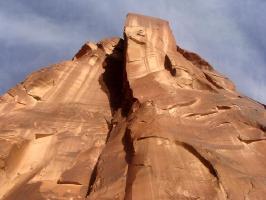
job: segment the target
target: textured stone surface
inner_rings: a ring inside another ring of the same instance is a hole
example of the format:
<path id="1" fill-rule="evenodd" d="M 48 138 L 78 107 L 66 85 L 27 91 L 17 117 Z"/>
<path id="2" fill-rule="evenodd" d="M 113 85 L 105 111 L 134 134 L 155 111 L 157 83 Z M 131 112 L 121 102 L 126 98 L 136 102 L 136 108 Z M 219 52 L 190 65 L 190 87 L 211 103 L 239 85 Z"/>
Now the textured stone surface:
<path id="1" fill-rule="evenodd" d="M 92 200 L 105 199 L 216 199 L 221 200 L 264 199 L 266 194 L 266 117 L 265 106 L 237 92 L 232 82 L 218 72 L 206 61 L 196 54 L 177 47 L 168 23 L 160 19 L 134 14 L 128 14 L 124 31 L 124 39 L 116 38 L 102 40 L 98 44 L 86 43 L 71 61 L 60 63 L 31 74 L 26 80 L 10 90 L 0 98 L 0 199 L 88 199 Z"/>

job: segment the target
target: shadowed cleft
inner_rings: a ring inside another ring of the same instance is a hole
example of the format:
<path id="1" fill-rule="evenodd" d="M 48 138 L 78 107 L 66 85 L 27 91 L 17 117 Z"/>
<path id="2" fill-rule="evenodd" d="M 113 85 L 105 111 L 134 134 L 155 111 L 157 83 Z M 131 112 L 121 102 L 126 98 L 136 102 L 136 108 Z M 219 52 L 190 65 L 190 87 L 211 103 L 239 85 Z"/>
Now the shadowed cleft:
<path id="1" fill-rule="evenodd" d="M 58 184 L 72 185 L 79 185 L 79 186 L 83 184 L 73 181 L 64 181 L 58 180 L 57 183 Z"/>
<path id="2" fill-rule="evenodd" d="M 232 108 L 229 106 L 217 106 L 217 109 L 220 110 L 228 110 Z"/>
<path id="3" fill-rule="evenodd" d="M 144 137 L 140 137 L 136 140 L 138 141 L 152 138 L 158 139 L 167 140 L 169 141 L 169 139 L 167 138 L 156 136 L 146 136 Z"/>
<path id="4" fill-rule="evenodd" d="M 211 76 L 206 73 L 204 73 L 205 76 L 208 81 L 217 88 L 220 89 L 224 89 L 224 88 L 215 82 Z"/>
<path id="5" fill-rule="evenodd" d="M 98 160 L 95 166 L 94 167 L 90 177 L 88 188 L 88 190 L 86 196 L 89 196 L 92 191 L 94 183 L 95 183 L 97 176 L 97 169 L 99 158 L 98 159 Z"/>
<path id="6" fill-rule="evenodd" d="M 48 137 L 53 135 L 55 134 L 35 134 L 35 139 L 39 139 L 44 137 Z"/>
<path id="7" fill-rule="evenodd" d="M 167 54 L 165 57 L 165 59 L 164 66 L 167 71 L 169 71 L 172 76 L 176 76 L 176 70 L 177 69 L 173 68 L 173 66 L 169 57 L 168 56 Z"/>
<path id="8" fill-rule="evenodd" d="M 128 166 L 127 171 L 126 179 L 125 192 L 125 198 L 123 199 L 132 199 L 132 185 L 134 181 L 135 177 L 134 173 L 131 173 L 132 162 L 135 152 L 133 144 L 133 139 L 132 141 L 130 130 L 128 129 L 126 129 L 124 136 L 122 140 L 124 146 L 124 150 L 126 153 L 125 159 L 127 163 Z"/>
<path id="9" fill-rule="evenodd" d="M 125 158 L 127 163 L 130 164 L 131 164 L 132 160 L 133 157 L 135 152 L 132 139 L 131 136 L 129 128 L 128 130 L 127 128 L 124 136 L 122 140 L 124 147 L 124 151 L 126 152 L 126 156 Z"/>
<path id="10" fill-rule="evenodd" d="M 240 141 L 246 144 L 250 144 L 256 142 L 266 141 L 266 138 L 258 139 L 242 139 L 239 135 L 238 137 L 239 141 Z"/>
<path id="11" fill-rule="evenodd" d="M 117 109 L 121 107 L 123 98 L 123 78 L 124 74 L 123 65 L 123 59 L 118 59 L 117 56 L 113 56 L 112 54 L 108 55 L 104 61 L 105 65 L 104 67 L 105 71 L 99 79 L 99 82 L 101 86 L 103 91 L 108 95 L 109 101 L 112 113 L 114 114 L 114 113 Z M 114 49 L 114 54 L 122 54 L 121 46 L 123 46 L 123 40 L 121 39 Z"/>
<path id="12" fill-rule="evenodd" d="M 210 174 L 212 174 L 219 182 L 219 178 L 217 173 L 215 169 L 211 163 L 210 161 L 209 161 L 200 154 L 193 146 L 183 142 L 175 142 L 178 144 L 182 146 L 188 151 L 192 154 L 197 158 L 198 158 L 203 165 L 209 170 Z"/>

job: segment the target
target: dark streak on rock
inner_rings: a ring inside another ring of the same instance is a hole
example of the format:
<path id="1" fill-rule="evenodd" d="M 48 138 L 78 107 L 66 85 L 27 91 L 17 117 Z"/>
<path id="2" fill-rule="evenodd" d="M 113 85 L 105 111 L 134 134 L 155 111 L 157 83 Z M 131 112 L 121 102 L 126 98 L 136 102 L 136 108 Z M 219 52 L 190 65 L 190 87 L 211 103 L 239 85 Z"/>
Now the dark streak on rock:
<path id="1" fill-rule="evenodd" d="M 176 75 L 176 70 L 177 69 L 173 68 L 170 58 L 169 59 L 168 55 L 165 55 L 165 59 L 164 64 L 165 69 L 170 72 L 170 73 L 174 78 Z"/>
<path id="2" fill-rule="evenodd" d="M 212 84 L 219 89 L 225 89 L 219 85 L 213 80 L 211 76 L 206 73 L 204 73 L 205 76 L 208 81 Z"/>
<path id="3" fill-rule="evenodd" d="M 170 139 L 158 136 L 154 136 L 150 135 L 152 136 L 146 136 L 137 138 L 137 141 L 144 140 L 144 139 L 157 138 L 165 140 L 169 140 Z"/>
<path id="4" fill-rule="evenodd" d="M 58 180 L 57 183 L 58 184 L 73 185 L 80 185 L 80 186 L 83 184 L 73 181 L 64 181 Z"/>
<path id="5" fill-rule="evenodd" d="M 239 136 L 238 135 L 238 140 L 246 144 L 250 144 L 255 142 L 266 141 L 266 138 L 254 139 L 243 139 Z"/>
<path id="6" fill-rule="evenodd" d="M 99 160 L 100 157 L 99 157 L 97 162 L 93 169 L 92 173 L 91 174 L 89 182 L 88 189 L 86 196 L 86 197 L 89 196 L 93 189 L 93 186 L 96 180 L 97 176 L 97 168 Z"/>
<path id="7" fill-rule="evenodd" d="M 219 178 L 217 173 L 215 169 L 211 163 L 210 161 L 209 161 L 205 158 L 191 145 L 187 143 L 181 142 L 176 142 L 176 144 L 178 144 L 182 146 L 188 151 L 201 161 L 202 164 L 209 170 L 210 174 L 212 174 L 219 182 Z"/>

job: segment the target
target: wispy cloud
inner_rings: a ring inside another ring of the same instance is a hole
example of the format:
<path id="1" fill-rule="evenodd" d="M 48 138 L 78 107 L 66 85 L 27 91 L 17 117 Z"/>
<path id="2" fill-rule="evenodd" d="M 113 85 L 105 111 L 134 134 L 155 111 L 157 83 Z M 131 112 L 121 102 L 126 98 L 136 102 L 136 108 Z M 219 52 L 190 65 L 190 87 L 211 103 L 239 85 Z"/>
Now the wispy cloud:
<path id="1" fill-rule="evenodd" d="M 266 28 L 264 24 L 266 20 L 266 2 L 262 0 L 237 0 L 233 1 L 207 0 L 202 1 L 194 0 L 126 0 L 117 0 L 113 1 L 97 0 L 54 0 L 39 1 L 31 0 L 10 0 L 0 2 L 0 43 L 1 47 L 0 54 L 0 93 L 9 88 L 24 77 L 29 72 L 38 67 L 63 59 L 70 58 L 86 40 L 96 41 L 109 36 L 121 36 L 125 15 L 129 12 L 136 12 L 159 17 L 169 20 L 178 43 L 183 47 L 197 52 L 213 64 L 217 70 L 223 73 L 233 80 L 240 91 L 266 104 L 266 37 Z"/>

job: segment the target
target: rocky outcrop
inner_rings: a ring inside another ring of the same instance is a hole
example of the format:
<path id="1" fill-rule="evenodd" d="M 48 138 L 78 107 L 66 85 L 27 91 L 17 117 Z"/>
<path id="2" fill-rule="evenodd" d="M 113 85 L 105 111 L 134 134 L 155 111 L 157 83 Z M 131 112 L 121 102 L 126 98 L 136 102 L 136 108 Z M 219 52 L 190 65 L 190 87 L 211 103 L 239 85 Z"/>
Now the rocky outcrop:
<path id="1" fill-rule="evenodd" d="M 96 44 L 89 42 L 85 44 L 73 59 L 41 70 L 30 75 L 24 82 L 19 84 L 1 97 L 0 106 L 0 199 L 88 199 L 92 200 L 105 199 L 225 199 L 263 199 L 266 193 L 266 127 L 266 114 L 264 106 L 238 93 L 232 82 L 218 72 L 206 61 L 196 54 L 177 47 L 168 23 L 160 19 L 134 14 L 128 14 L 124 31 L 124 39 L 117 38 L 105 39 Z"/>

